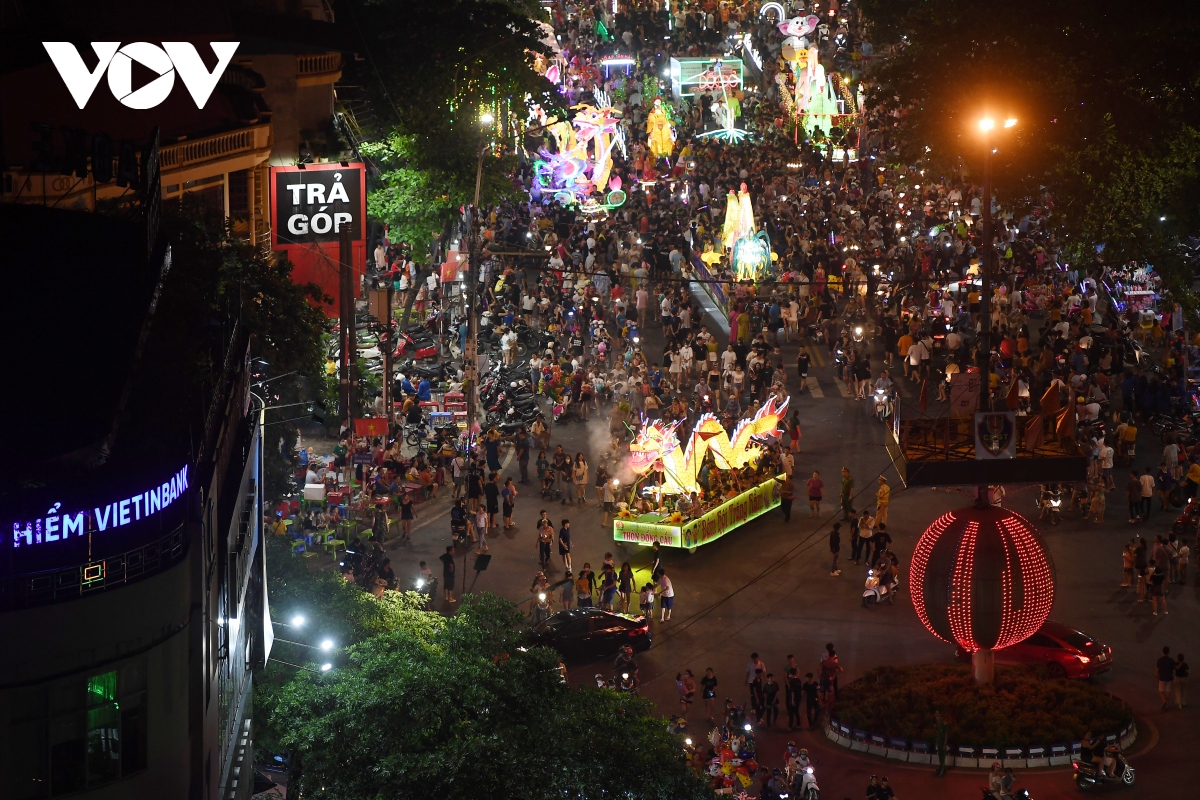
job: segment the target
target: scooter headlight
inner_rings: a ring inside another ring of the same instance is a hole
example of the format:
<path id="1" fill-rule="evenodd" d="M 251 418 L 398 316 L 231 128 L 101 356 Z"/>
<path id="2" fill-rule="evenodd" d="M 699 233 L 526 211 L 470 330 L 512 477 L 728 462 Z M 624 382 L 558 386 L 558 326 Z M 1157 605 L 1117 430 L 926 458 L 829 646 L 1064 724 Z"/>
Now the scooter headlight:
<path id="1" fill-rule="evenodd" d="M 1056 499 L 1050 501 L 1051 507 L 1056 508 L 1061 506 L 1061 501 L 1062 500 Z"/>

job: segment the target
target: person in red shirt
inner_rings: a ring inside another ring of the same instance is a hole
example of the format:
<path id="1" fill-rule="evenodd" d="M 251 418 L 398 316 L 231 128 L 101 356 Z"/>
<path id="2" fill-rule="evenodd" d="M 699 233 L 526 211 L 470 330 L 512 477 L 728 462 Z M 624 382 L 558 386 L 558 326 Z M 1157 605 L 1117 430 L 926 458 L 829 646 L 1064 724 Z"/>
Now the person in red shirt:
<path id="1" fill-rule="evenodd" d="M 824 485 L 819 476 L 819 472 L 814 471 L 811 478 L 807 481 L 806 486 L 809 501 L 810 511 L 810 516 L 820 516 L 820 504 L 823 497 L 823 489 Z"/>

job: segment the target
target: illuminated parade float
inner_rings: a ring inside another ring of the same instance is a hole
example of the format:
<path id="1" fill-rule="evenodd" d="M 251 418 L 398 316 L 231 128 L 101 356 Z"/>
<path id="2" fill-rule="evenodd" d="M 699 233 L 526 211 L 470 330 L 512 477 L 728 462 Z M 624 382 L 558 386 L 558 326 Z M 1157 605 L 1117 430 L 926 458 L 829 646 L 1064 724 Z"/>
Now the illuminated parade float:
<path id="1" fill-rule="evenodd" d="M 685 451 L 676 434 L 677 423 L 667 424 L 657 421 L 643 421 L 643 427 L 630 445 L 629 467 L 639 477 L 614 524 L 614 539 L 648 545 L 656 541 L 661 545 L 690 549 L 710 542 L 780 505 L 780 483 L 784 477 L 769 469 L 764 455 L 777 439 L 776 427 L 786 414 L 788 399 L 772 398 L 750 418 L 739 420 L 731 435 L 713 414 L 702 414 L 693 427 Z"/>

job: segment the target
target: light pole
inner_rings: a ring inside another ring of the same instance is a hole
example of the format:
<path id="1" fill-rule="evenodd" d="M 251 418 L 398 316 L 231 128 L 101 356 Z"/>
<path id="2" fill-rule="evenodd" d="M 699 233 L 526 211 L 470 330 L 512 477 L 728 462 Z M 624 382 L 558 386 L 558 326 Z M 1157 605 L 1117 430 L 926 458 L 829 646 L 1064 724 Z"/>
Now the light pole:
<path id="1" fill-rule="evenodd" d="M 990 374 L 992 280 L 993 275 L 992 218 L 991 208 L 992 198 L 991 175 L 993 148 L 990 133 L 997 126 L 994 119 L 986 117 L 979 120 L 979 127 L 984 137 L 985 151 L 982 220 L 982 234 L 983 244 L 979 262 L 979 271 L 981 279 L 980 308 L 980 355 L 978 365 L 981 377 L 980 411 L 991 410 Z M 1016 118 L 1008 118 L 1003 123 L 1003 129 L 1010 129 L 1017 124 Z"/>
<path id="2" fill-rule="evenodd" d="M 980 254 L 979 271 L 981 279 L 980 310 L 979 370 L 981 380 L 979 406 L 980 412 L 992 410 L 990 381 L 991 325 L 991 309 L 994 248 L 992 244 L 992 204 L 991 164 L 994 151 L 991 135 L 996 126 L 996 121 L 988 116 L 979 120 L 979 128 L 983 135 L 985 147 L 982 222 L 983 249 Z M 994 680 L 994 651 L 990 649 L 979 649 L 972 654 L 974 678 L 977 684 L 991 684 Z M 990 493 L 988 485 L 977 486 L 976 506 L 984 509 L 990 505 Z M 1008 118 L 1003 123 L 1003 129 L 1010 129 L 1017 124 L 1016 118 Z"/>
<path id="3" fill-rule="evenodd" d="M 476 232 L 479 210 L 483 160 L 489 146 L 485 141 L 481 141 L 479 148 L 474 198 L 466 234 L 469 238 L 468 268 L 465 273 L 468 283 L 467 292 L 466 313 L 468 321 L 468 335 L 464 355 L 464 390 L 466 402 L 468 438 L 476 419 L 478 400 L 478 366 L 477 341 L 479 314 L 477 309 L 478 289 L 481 276 L 480 249 Z M 482 138 L 494 122 L 494 116 L 486 111 L 480 118 Z"/>

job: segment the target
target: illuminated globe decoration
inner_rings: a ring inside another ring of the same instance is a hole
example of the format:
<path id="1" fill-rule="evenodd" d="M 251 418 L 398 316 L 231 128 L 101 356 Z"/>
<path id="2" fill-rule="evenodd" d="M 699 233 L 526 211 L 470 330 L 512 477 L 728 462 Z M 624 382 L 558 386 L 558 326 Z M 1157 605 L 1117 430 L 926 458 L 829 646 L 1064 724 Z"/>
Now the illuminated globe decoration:
<path id="1" fill-rule="evenodd" d="M 912 559 L 910 577 L 912 601 L 919 618 L 934 635 L 971 653 L 1004 648 L 1021 642 L 1038 630 L 1047 618 L 1053 605 L 1055 584 L 1053 561 L 1032 524 L 1020 515 L 1006 509 L 991 507 L 967 507 L 946 513 L 927 528 L 916 545 Z"/>

